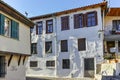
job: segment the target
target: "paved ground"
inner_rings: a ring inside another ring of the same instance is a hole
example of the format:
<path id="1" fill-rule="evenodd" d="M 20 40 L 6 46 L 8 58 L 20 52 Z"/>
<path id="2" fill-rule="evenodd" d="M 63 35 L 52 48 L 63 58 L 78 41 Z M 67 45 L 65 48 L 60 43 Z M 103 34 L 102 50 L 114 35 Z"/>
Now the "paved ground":
<path id="1" fill-rule="evenodd" d="M 26 77 L 26 80 L 93 80 L 95 79 L 91 79 L 85 78 L 87 79 L 77 78 L 37 78 L 33 77 L 35 78 L 31 77 Z"/>
<path id="2" fill-rule="evenodd" d="M 81 78 L 52 78 L 46 77 L 48 78 L 43 78 L 39 77 L 41 78 L 30 77 L 26 77 L 26 80 L 95 80 L 97 79 L 84 78 L 85 79 Z M 103 75 L 102 80 L 120 80 L 120 76 L 104 76 Z"/>

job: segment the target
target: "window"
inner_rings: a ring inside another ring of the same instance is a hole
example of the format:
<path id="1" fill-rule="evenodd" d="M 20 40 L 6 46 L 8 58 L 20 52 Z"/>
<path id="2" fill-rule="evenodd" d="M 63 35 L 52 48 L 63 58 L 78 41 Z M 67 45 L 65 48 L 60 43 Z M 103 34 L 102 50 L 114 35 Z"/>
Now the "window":
<path id="1" fill-rule="evenodd" d="M 68 44 L 67 40 L 61 40 L 61 52 L 68 52 Z"/>
<path id="2" fill-rule="evenodd" d="M 83 14 L 75 14 L 74 17 L 74 29 L 81 28 L 83 27 Z"/>
<path id="3" fill-rule="evenodd" d="M 38 65 L 37 61 L 30 61 L 30 67 L 37 67 Z"/>
<path id="4" fill-rule="evenodd" d="M 52 41 L 48 41 L 50 42 L 45 42 L 45 52 L 48 53 L 52 53 Z"/>
<path id="5" fill-rule="evenodd" d="M 87 70 L 94 70 L 94 58 L 85 58 L 84 61 L 84 69 Z"/>
<path id="6" fill-rule="evenodd" d="M 42 34 L 43 30 L 43 25 L 42 21 L 38 22 L 37 21 L 36 30 L 36 34 Z"/>
<path id="7" fill-rule="evenodd" d="M 62 68 L 65 69 L 70 69 L 70 60 L 68 59 L 63 59 L 62 64 Z"/>
<path id="8" fill-rule="evenodd" d="M 0 15 L 0 25 L 1 23 L 0 28 L 0 35 L 8 36 L 15 39 L 19 39 L 19 23 L 15 22 L 17 21 L 11 20 L 3 15 L 1 13 Z"/>
<path id="9" fill-rule="evenodd" d="M 5 57 L 4 56 L 0 56 L 0 77 L 5 77 L 5 72 L 6 74 L 5 69 Z"/>
<path id="10" fill-rule="evenodd" d="M 87 23 L 87 27 L 96 26 L 97 24 L 97 12 L 95 11 L 93 12 L 91 12 L 87 13 L 86 18 Z"/>
<path id="11" fill-rule="evenodd" d="M 63 16 L 65 17 L 61 17 L 61 30 L 69 30 L 69 16 Z"/>
<path id="12" fill-rule="evenodd" d="M 119 31 L 120 33 L 120 20 L 113 20 L 112 24 L 113 22 L 113 30 Z"/>
<path id="13" fill-rule="evenodd" d="M 84 38 L 80 38 L 82 39 L 78 39 L 78 51 L 81 51 L 86 50 L 86 39 Z"/>
<path id="14" fill-rule="evenodd" d="M 33 54 L 37 54 L 37 44 L 36 43 L 32 43 L 31 46 L 31 53 Z"/>
<path id="15" fill-rule="evenodd" d="M 47 20 L 46 23 L 46 33 L 52 33 L 53 31 L 53 20 Z"/>
<path id="16" fill-rule="evenodd" d="M 46 66 L 49 67 L 55 67 L 55 61 L 46 61 Z"/>

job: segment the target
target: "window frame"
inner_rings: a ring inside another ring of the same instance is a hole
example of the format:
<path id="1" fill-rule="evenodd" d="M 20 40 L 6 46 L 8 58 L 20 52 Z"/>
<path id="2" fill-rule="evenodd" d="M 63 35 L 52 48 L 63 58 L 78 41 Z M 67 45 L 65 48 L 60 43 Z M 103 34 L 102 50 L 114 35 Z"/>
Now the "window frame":
<path id="1" fill-rule="evenodd" d="M 36 34 L 40 35 L 41 34 L 43 33 L 43 21 L 38 21 L 40 22 L 36 22 Z"/>
<path id="2" fill-rule="evenodd" d="M 70 69 L 70 59 L 62 59 L 62 69 Z"/>
<path id="3" fill-rule="evenodd" d="M 37 43 L 31 43 L 31 54 L 37 54 Z M 35 53 L 32 52 L 35 51 Z M 36 47 L 35 48 L 35 46 L 36 46 Z M 35 49 L 35 50 L 34 51 L 34 49 Z"/>
<path id="4" fill-rule="evenodd" d="M 97 11 L 88 12 L 86 13 L 86 25 L 87 27 L 93 27 L 93 26 L 96 26 L 98 24 L 98 20 L 97 20 Z M 91 14 L 92 16 L 89 16 Z M 94 13 L 94 16 L 93 16 Z M 94 19 L 94 22 L 93 19 Z M 90 20 L 90 22 L 89 21 Z M 88 23 L 90 23 L 88 24 Z M 89 25 L 89 24 L 91 24 Z"/>
<path id="5" fill-rule="evenodd" d="M 62 16 L 61 19 L 61 31 L 68 30 L 70 29 L 69 18 L 69 16 Z"/>
<path id="6" fill-rule="evenodd" d="M 29 67 L 30 65 L 30 68 L 34 68 L 38 67 L 38 61 L 30 61 Z M 32 64 L 30 63 L 34 63 L 35 64 Z"/>
<path id="7" fill-rule="evenodd" d="M 78 41 L 78 51 L 85 51 L 86 49 L 86 38 L 79 38 Z M 82 41 L 82 42 L 81 43 L 81 41 Z M 84 41 L 84 42 L 83 43 L 83 41 Z M 83 45 L 84 45 L 84 46 L 83 47 Z M 81 47 L 82 47 L 82 48 L 81 49 Z"/>
<path id="8" fill-rule="evenodd" d="M 81 14 L 74 14 L 74 29 L 83 28 L 84 26 L 84 14 L 80 13 Z"/>
<path id="9" fill-rule="evenodd" d="M 54 68 L 55 66 L 55 60 L 48 60 L 50 61 L 46 61 L 46 67 L 49 68 Z"/>
<path id="10" fill-rule="evenodd" d="M 53 19 L 50 19 L 50 20 L 46 20 L 46 34 L 53 33 Z M 51 24 L 48 24 L 50 22 Z M 50 28 L 49 28 L 49 25 L 50 25 Z M 51 28 L 52 28 L 52 29 Z M 50 29 L 50 30 L 49 30 Z"/>
<path id="11" fill-rule="evenodd" d="M 45 53 L 47 54 L 52 53 L 52 41 L 46 41 L 45 44 Z M 50 52 L 48 52 L 49 50 L 50 49 Z M 51 50 L 50 47 L 50 45 L 51 46 Z M 48 47 L 49 47 L 49 48 L 48 49 Z"/>
<path id="12" fill-rule="evenodd" d="M 2 65 L 0 69 L 0 74 L 1 72 L 0 77 L 0 78 L 3 77 L 5 77 L 6 71 L 6 67 L 5 56 L 0 56 L 0 65 Z"/>
<path id="13" fill-rule="evenodd" d="M 68 40 L 61 40 L 61 52 L 68 52 Z"/>

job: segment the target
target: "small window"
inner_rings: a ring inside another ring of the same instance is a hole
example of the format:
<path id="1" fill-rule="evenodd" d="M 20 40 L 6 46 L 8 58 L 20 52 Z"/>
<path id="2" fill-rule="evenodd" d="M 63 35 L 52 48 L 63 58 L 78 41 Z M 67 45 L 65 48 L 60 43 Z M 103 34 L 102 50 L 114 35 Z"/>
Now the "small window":
<path id="1" fill-rule="evenodd" d="M 94 58 L 85 58 L 84 61 L 84 69 L 87 70 L 94 70 Z"/>
<path id="2" fill-rule="evenodd" d="M 52 53 L 52 41 L 48 41 L 50 42 L 45 42 L 45 52 L 48 53 Z"/>
<path id="3" fill-rule="evenodd" d="M 55 67 L 55 61 L 46 61 L 46 67 Z"/>
<path id="4" fill-rule="evenodd" d="M 86 50 L 86 39 L 84 38 L 80 38 L 82 39 L 78 39 L 78 51 L 81 51 Z"/>
<path id="5" fill-rule="evenodd" d="M 0 15 L 0 35 L 2 35 L 10 37 L 15 39 L 19 39 L 19 23 L 13 20 L 11 20 L 5 16 L 1 14 Z"/>
<path id="6" fill-rule="evenodd" d="M 33 54 L 37 54 L 37 43 L 32 43 L 31 46 L 31 53 Z"/>
<path id="7" fill-rule="evenodd" d="M 37 61 L 30 61 L 30 67 L 37 67 L 38 65 Z"/>
<path id="8" fill-rule="evenodd" d="M 0 77 L 5 77 L 5 72 L 6 74 L 5 69 L 5 57 L 4 56 L 0 56 Z"/>
<path id="9" fill-rule="evenodd" d="M 63 16 L 65 17 L 61 17 L 61 30 L 69 30 L 69 16 Z"/>
<path id="10" fill-rule="evenodd" d="M 95 11 L 93 12 L 91 12 L 87 13 L 86 18 L 87 23 L 87 27 L 96 26 L 97 24 L 97 12 Z"/>
<path id="11" fill-rule="evenodd" d="M 113 20 L 112 22 L 113 26 L 113 30 L 117 31 L 115 32 L 120 32 L 120 20 Z"/>
<path id="12" fill-rule="evenodd" d="M 83 27 L 83 14 L 75 14 L 74 17 L 74 29 L 81 28 Z"/>
<path id="13" fill-rule="evenodd" d="M 53 31 L 53 20 L 47 20 L 46 23 L 46 33 L 52 33 Z"/>
<path id="14" fill-rule="evenodd" d="M 61 52 L 68 52 L 68 44 L 67 40 L 61 40 Z"/>
<path id="15" fill-rule="evenodd" d="M 37 21 L 36 30 L 36 34 L 39 34 L 37 35 L 42 34 L 43 30 L 43 25 L 42 21 L 38 22 Z"/>
<path id="16" fill-rule="evenodd" d="M 65 69 L 70 69 L 70 60 L 68 59 L 63 59 L 62 64 L 62 68 Z"/>

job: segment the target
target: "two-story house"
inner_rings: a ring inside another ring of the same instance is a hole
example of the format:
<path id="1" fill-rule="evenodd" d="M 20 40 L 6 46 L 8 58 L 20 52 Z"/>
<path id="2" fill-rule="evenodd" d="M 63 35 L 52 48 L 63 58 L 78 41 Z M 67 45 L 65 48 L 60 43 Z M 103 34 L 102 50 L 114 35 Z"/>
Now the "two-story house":
<path id="1" fill-rule="evenodd" d="M 0 0 L 0 80 L 26 80 L 25 75 L 25 64 L 27 60 L 27 59 L 31 52 L 30 47 L 30 27 L 34 26 L 34 23 L 32 22 L 20 13 L 4 2 Z"/>
<path id="2" fill-rule="evenodd" d="M 36 25 L 31 30 L 31 35 L 32 47 L 31 45 L 32 51 L 32 56 L 29 58 L 27 66 L 27 76 L 35 76 L 54 77 L 94 77 L 97 73 L 97 66 L 99 66 L 99 64 L 103 62 L 103 33 L 101 32 L 103 29 L 103 19 L 105 14 L 104 13 L 106 12 L 107 2 L 101 2 L 101 3 L 90 5 L 85 6 L 78 8 L 63 11 L 34 17 L 30 18 Z"/>

